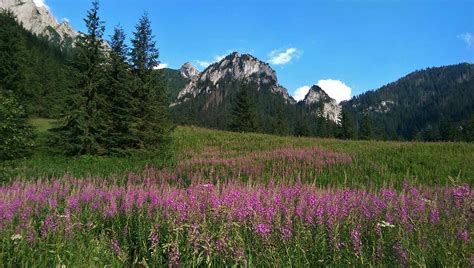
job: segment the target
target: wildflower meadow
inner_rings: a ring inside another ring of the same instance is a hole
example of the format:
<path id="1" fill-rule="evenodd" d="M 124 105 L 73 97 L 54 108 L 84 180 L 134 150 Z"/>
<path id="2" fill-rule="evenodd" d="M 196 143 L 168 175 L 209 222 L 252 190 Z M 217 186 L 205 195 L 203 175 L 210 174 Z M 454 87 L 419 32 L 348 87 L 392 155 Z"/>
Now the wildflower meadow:
<path id="1" fill-rule="evenodd" d="M 453 266 L 468 267 L 474 265 L 473 219 L 474 197 L 467 167 L 461 175 L 440 166 L 435 173 L 449 173 L 442 183 L 432 184 L 418 173 L 424 170 L 427 177 L 433 176 L 423 166 L 414 164 L 411 173 L 382 156 L 415 147 L 425 146 L 432 154 L 431 160 L 435 165 L 454 149 L 448 144 L 419 144 L 387 143 L 371 144 L 312 139 L 274 138 L 264 135 L 246 135 L 187 128 L 181 128 L 176 135 L 178 155 L 176 163 L 168 167 L 144 166 L 140 172 L 119 172 L 109 175 L 88 174 L 80 175 L 65 169 L 62 176 L 44 175 L 29 178 L 27 170 L 18 170 L 17 178 L 0 186 L 0 260 L 4 266 L 185 266 L 412 266 Z M 403 155 L 417 160 L 418 150 Z M 30 167 L 43 160 L 32 158 Z M 384 174 L 364 172 L 370 168 Z M 97 159 L 98 163 L 119 160 Z M 383 170 L 383 162 L 393 169 Z M 397 173 L 401 174 L 398 179 L 389 180 Z"/>

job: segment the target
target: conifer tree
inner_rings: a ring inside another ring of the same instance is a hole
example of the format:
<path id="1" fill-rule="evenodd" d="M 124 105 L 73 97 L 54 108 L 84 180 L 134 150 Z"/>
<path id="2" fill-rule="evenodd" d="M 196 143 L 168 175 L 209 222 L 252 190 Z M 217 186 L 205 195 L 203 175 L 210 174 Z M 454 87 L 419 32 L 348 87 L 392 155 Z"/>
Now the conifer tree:
<path id="1" fill-rule="evenodd" d="M 105 29 L 104 22 L 101 21 L 98 14 L 99 8 L 98 2 L 94 1 L 84 21 L 88 31 L 78 36 L 76 43 L 76 48 L 73 63 L 74 70 L 76 75 L 75 92 L 71 97 L 69 105 L 70 108 L 64 119 L 63 126 L 57 129 L 59 138 L 58 142 L 66 153 L 75 155 L 80 154 L 103 154 L 107 153 L 106 144 L 106 133 L 108 132 L 109 122 L 107 113 L 108 109 L 105 96 L 105 73 L 104 66 L 105 60 L 103 48 L 103 34 Z"/>
<path id="2" fill-rule="evenodd" d="M 133 95 L 137 102 L 136 108 L 134 112 L 136 123 L 135 131 L 138 142 L 137 147 L 142 148 L 155 148 L 159 146 L 164 146 L 170 142 L 170 135 L 173 129 L 169 113 L 169 100 L 165 81 L 160 72 L 153 71 L 159 64 L 159 55 L 151 28 L 151 22 L 146 12 L 140 19 L 136 27 L 132 41 L 131 57 L 132 69 L 136 76 Z"/>
<path id="3" fill-rule="evenodd" d="M 348 111 L 344 109 L 342 109 L 340 116 L 340 138 L 345 139 L 354 139 L 355 137 L 354 127 L 352 119 L 352 117 Z"/>
<path id="4" fill-rule="evenodd" d="M 28 124 L 27 117 L 22 107 L 11 93 L 7 93 L 4 89 L 0 87 L 0 162 L 5 161 L 18 159 L 27 156 L 31 153 L 34 142 L 34 129 Z"/>
<path id="5" fill-rule="evenodd" d="M 138 143 L 133 131 L 135 122 L 133 112 L 137 105 L 136 101 L 133 97 L 133 87 L 131 69 L 128 63 L 128 58 L 129 50 L 125 42 L 126 37 L 122 27 L 117 26 L 114 30 L 114 32 L 109 43 L 110 50 L 109 52 L 107 74 L 107 84 L 106 99 L 109 109 L 108 113 L 110 118 L 110 124 L 108 128 L 107 139 L 107 149 L 111 152 L 123 152 L 127 149 L 132 148 Z"/>
<path id="6" fill-rule="evenodd" d="M 283 110 L 283 103 L 282 105 L 281 103 L 277 105 L 276 116 L 275 124 L 274 125 L 274 133 L 278 135 L 288 135 L 288 126 Z"/>
<path id="7" fill-rule="evenodd" d="M 237 94 L 235 102 L 232 109 L 231 114 L 232 118 L 230 126 L 229 126 L 231 130 L 239 132 L 257 132 L 259 128 L 257 121 L 257 116 L 255 103 L 250 95 L 248 85 L 242 84 L 240 89 Z"/>
<path id="8" fill-rule="evenodd" d="M 365 140 L 371 140 L 373 137 L 373 124 L 368 114 L 365 114 L 363 118 L 362 127 L 361 125 L 360 134 L 360 139 Z"/>
<path id="9" fill-rule="evenodd" d="M 21 34 L 21 27 L 16 23 L 16 18 L 12 12 L 1 9 L 0 14 L 0 84 L 5 92 L 13 93 L 20 102 L 24 102 L 26 98 L 27 83 L 25 75 L 26 69 L 26 60 L 27 58 L 24 38 Z"/>

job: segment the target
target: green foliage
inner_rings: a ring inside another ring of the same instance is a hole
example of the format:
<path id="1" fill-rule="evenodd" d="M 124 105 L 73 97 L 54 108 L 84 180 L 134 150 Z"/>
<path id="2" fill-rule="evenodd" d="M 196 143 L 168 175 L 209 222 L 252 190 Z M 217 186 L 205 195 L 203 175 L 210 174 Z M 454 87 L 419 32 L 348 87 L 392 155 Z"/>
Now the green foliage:
<path id="1" fill-rule="evenodd" d="M 172 134 L 173 143 L 171 144 L 174 158 L 170 159 L 159 151 L 131 151 L 128 155 L 68 157 L 60 154 L 50 152 L 46 146 L 40 146 L 31 159 L 24 160 L 12 176 L 20 176 L 24 178 L 35 178 L 43 176 L 61 176 L 65 173 L 80 177 L 87 176 L 126 177 L 129 172 L 141 174 L 147 165 L 172 168 L 176 162 L 188 160 L 191 152 L 207 152 L 217 150 L 221 150 L 237 157 L 264 151 L 269 151 L 281 148 L 319 148 L 340 153 L 345 153 L 351 156 L 353 160 L 352 164 L 346 165 L 339 165 L 323 170 L 319 173 L 309 166 L 304 171 L 306 180 L 315 183 L 319 186 L 350 187 L 381 187 L 393 185 L 399 188 L 406 179 L 416 185 L 451 185 L 453 181 L 473 185 L 474 171 L 473 162 L 474 156 L 471 152 L 474 148 L 474 144 L 462 143 L 385 142 L 379 141 L 349 141 L 329 139 L 285 137 L 262 134 L 244 134 L 189 127 L 178 127 Z M 270 168 L 261 176 L 262 180 L 274 178 Z"/>
<path id="2" fill-rule="evenodd" d="M 116 27 L 110 42 L 110 50 L 108 59 L 107 74 L 107 81 L 106 100 L 108 109 L 107 114 L 109 118 L 109 122 L 105 139 L 107 146 L 107 150 L 113 153 L 121 153 L 130 148 L 134 148 L 138 143 L 138 139 L 134 132 L 134 126 L 136 119 L 133 113 L 139 103 L 133 96 L 134 77 L 132 75 L 130 66 L 128 64 L 128 48 L 126 45 L 125 35 L 122 28 Z"/>
<path id="3" fill-rule="evenodd" d="M 156 47 L 156 43 L 153 36 L 151 26 L 151 22 L 146 12 L 140 19 L 138 23 L 135 28 L 134 37 L 131 42 L 132 46 L 131 53 L 130 53 L 132 65 L 134 71 L 142 80 L 146 80 L 155 67 L 159 65 L 158 59 L 159 55 L 158 49 Z"/>
<path id="4" fill-rule="evenodd" d="M 351 114 L 344 109 L 342 109 L 339 120 L 340 120 L 340 129 L 339 138 L 346 139 L 354 139 L 355 137 L 354 123 Z"/>
<path id="5" fill-rule="evenodd" d="M 180 70 L 177 70 L 166 68 L 162 69 L 156 71 L 161 72 L 163 76 L 167 82 L 167 85 L 170 102 L 174 102 L 176 100 L 179 93 L 186 85 L 190 80 L 182 76 Z"/>
<path id="6" fill-rule="evenodd" d="M 27 156 L 32 153 L 34 142 L 34 132 L 32 127 L 28 123 L 27 118 L 22 106 L 21 107 L 12 95 L 0 91 L 0 162 L 19 159 Z"/>
<path id="7" fill-rule="evenodd" d="M 153 69 L 159 65 L 158 58 L 159 54 L 152 34 L 151 23 L 146 12 L 140 19 L 136 27 L 132 41 L 131 58 L 133 72 L 137 77 L 134 82 L 134 89 L 133 96 L 137 102 L 136 108 L 133 112 L 136 122 L 134 130 L 138 139 L 137 147 L 149 149 L 160 147 L 164 150 L 170 143 L 170 134 L 174 128 L 168 111 L 170 102 L 165 81 L 161 72 L 153 72 Z"/>
<path id="8" fill-rule="evenodd" d="M 128 62 L 129 50 L 126 44 L 124 31 L 120 28 L 116 28 L 109 44 L 110 48 L 106 55 L 102 38 L 105 27 L 98 14 L 99 4 L 95 1 L 85 20 L 87 32 L 77 38 L 74 56 L 73 65 L 75 78 L 74 93 L 70 95 L 67 112 L 62 120 L 61 126 L 53 130 L 56 134 L 52 141 L 61 150 L 70 155 L 91 155 L 122 154 L 131 149 L 159 149 L 165 151 L 170 142 L 170 134 L 173 129 L 168 112 L 169 100 L 166 85 L 161 73 L 152 71 L 158 64 L 158 51 L 153 40 L 150 21 L 146 15 L 141 18 L 137 26 L 132 43 L 131 55 L 132 67 Z"/>
<path id="9" fill-rule="evenodd" d="M 16 18 L 11 12 L 2 10 L 0 13 L 0 25 L 2 25 L 0 32 L 0 83 L 5 89 L 13 92 L 20 103 L 25 109 L 28 115 L 48 117 L 53 117 L 58 116 L 64 104 L 64 100 L 68 93 L 67 69 L 64 64 L 67 60 L 67 55 L 63 52 L 61 48 L 49 42 L 43 38 L 37 37 L 26 30 L 16 22 Z"/>
<path id="10" fill-rule="evenodd" d="M 26 84 L 26 77 L 25 73 L 27 56 L 26 51 L 26 41 L 20 30 L 22 28 L 16 23 L 14 15 L 9 11 L 0 10 L 0 25 L 3 25 L 0 29 L 0 84 L 2 87 L 3 91 L 10 91 L 12 92 L 21 99 L 25 99 L 29 93 L 27 92 L 28 88 Z"/>
<path id="11" fill-rule="evenodd" d="M 364 121 L 363 115 L 368 113 L 373 121 L 375 138 L 381 139 L 385 138 L 407 140 L 419 139 L 429 141 L 436 141 L 440 140 L 449 141 L 469 139 L 463 133 L 463 129 L 468 123 L 474 113 L 474 64 L 461 64 L 428 69 L 414 72 L 400 79 L 377 90 L 364 93 L 343 104 L 356 120 L 360 129 Z"/>
<path id="12" fill-rule="evenodd" d="M 257 121 L 257 117 L 255 104 L 253 100 L 249 94 L 249 90 L 248 85 L 242 84 L 240 90 L 237 95 L 234 104 L 231 115 L 232 115 L 232 120 L 229 128 L 234 131 L 241 132 L 258 132 L 259 128 Z"/>
<path id="13" fill-rule="evenodd" d="M 76 76 L 75 92 L 71 96 L 69 100 L 69 108 L 64 118 L 62 126 L 56 129 L 57 137 L 55 142 L 65 153 L 73 155 L 84 154 L 104 154 L 107 152 L 105 146 L 106 142 L 105 139 L 108 126 L 107 115 L 107 106 L 105 92 L 105 72 L 104 67 L 105 57 L 102 45 L 102 37 L 105 29 L 104 24 L 100 19 L 98 13 L 99 7 L 97 1 L 93 1 L 93 6 L 88 12 L 87 16 L 84 20 L 87 28 L 87 32 L 77 38 L 73 64 Z"/>
<path id="14" fill-rule="evenodd" d="M 364 115 L 364 116 L 361 128 L 359 134 L 360 139 L 365 140 L 371 140 L 373 137 L 374 136 L 373 131 L 373 126 L 372 119 L 368 116 L 370 115 Z"/>
<path id="15" fill-rule="evenodd" d="M 274 131 L 273 133 L 277 135 L 282 135 L 284 136 L 289 134 L 289 129 L 288 124 L 285 117 L 283 108 L 284 104 L 282 102 L 281 104 L 277 106 L 275 122 L 274 123 L 274 128 L 273 126 Z"/>

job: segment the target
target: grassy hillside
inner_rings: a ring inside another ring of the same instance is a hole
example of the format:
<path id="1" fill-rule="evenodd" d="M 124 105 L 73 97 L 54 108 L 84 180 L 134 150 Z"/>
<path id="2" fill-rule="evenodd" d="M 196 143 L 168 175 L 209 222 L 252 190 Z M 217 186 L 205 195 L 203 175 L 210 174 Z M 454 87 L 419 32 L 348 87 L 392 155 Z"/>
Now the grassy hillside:
<path id="1" fill-rule="evenodd" d="M 172 162 L 156 158 L 156 154 L 148 152 L 138 152 L 126 157 L 109 157 L 85 156 L 77 158 L 68 158 L 49 152 L 47 147 L 40 144 L 34 157 L 24 161 L 14 174 L 28 178 L 48 176 L 61 176 L 67 173 L 74 176 L 104 176 L 117 175 L 123 177 L 130 172 L 141 174 L 146 166 L 164 166 L 172 172 L 177 170 L 177 176 L 184 178 L 190 177 L 188 169 L 199 168 L 201 177 L 208 177 L 207 171 L 213 169 L 226 179 L 246 180 L 250 178 L 263 181 L 274 180 L 295 181 L 299 179 L 319 185 L 365 187 L 390 185 L 401 186 L 405 180 L 422 185 L 449 185 L 456 182 L 474 183 L 474 144 L 462 143 L 383 142 L 379 141 L 346 141 L 330 139 L 283 137 L 260 134 L 244 134 L 189 127 L 178 127 L 174 133 L 174 158 Z M 289 159 L 270 158 L 251 162 L 264 170 L 258 173 L 244 172 L 239 176 L 231 173 L 232 167 L 226 167 L 224 161 L 233 161 L 248 165 L 246 158 L 256 158 L 255 154 L 274 153 L 282 149 L 288 151 L 288 158 L 294 158 L 293 154 L 309 154 L 308 158 L 318 150 L 322 153 L 336 153 L 349 157 L 350 161 L 328 165 L 316 166 L 304 163 L 304 157 L 289 166 L 287 171 L 275 174 L 272 165 Z M 36 119 L 31 122 L 37 126 L 43 139 L 47 128 L 51 126 L 52 122 Z M 177 168 L 185 166 L 186 171 L 181 171 Z M 194 163 L 188 163 L 190 159 L 199 160 Z M 219 160 L 213 164 L 211 160 Z M 198 161 L 207 161 L 205 164 Z"/>

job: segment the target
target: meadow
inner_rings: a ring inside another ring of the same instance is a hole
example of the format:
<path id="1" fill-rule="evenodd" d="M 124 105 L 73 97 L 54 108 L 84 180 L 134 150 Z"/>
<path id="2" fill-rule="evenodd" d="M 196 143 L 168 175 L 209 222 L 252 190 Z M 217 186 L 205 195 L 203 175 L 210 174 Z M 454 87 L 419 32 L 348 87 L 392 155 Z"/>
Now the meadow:
<path id="1" fill-rule="evenodd" d="M 174 133 L 173 154 L 163 157 L 151 152 L 135 152 L 128 156 L 67 158 L 50 152 L 44 141 L 51 122 L 38 119 L 32 122 L 38 127 L 38 147 L 34 155 L 7 172 L 0 189 L 0 259 L 5 266 L 54 266 L 58 265 L 77 266 L 214 266 L 334 266 L 338 265 L 445 266 L 474 266 L 473 213 L 474 144 L 465 143 L 438 143 L 359 141 L 345 141 L 329 139 L 283 137 L 259 134 L 243 134 L 179 126 Z"/>

